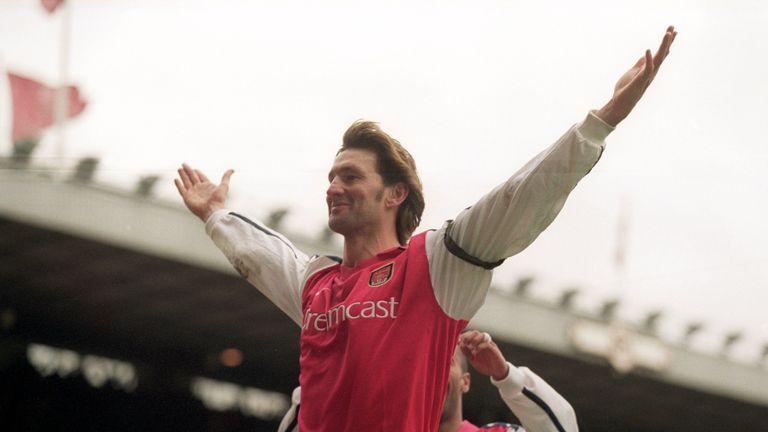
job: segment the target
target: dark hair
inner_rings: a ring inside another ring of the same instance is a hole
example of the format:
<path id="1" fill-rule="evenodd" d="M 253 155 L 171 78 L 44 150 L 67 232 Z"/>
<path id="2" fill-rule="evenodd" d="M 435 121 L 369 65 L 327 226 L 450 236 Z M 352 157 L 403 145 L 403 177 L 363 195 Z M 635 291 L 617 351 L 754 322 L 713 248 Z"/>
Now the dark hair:
<path id="1" fill-rule="evenodd" d="M 396 231 L 400 244 L 405 244 L 421 221 L 421 217 L 425 206 L 421 182 L 418 176 L 414 159 L 410 154 L 399 142 L 380 129 L 379 125 L 374 122 L 358 120 L 350 126 L 344 135 L 342 145 L 336 155 L 347 149 L 365 149 L 373 152 L 377 158 L 377 170 L 386 186 L 391 186 L 402 182 L 408 189 L 408 194 L 405 200 L 398 209 L 396 221 Z"/>

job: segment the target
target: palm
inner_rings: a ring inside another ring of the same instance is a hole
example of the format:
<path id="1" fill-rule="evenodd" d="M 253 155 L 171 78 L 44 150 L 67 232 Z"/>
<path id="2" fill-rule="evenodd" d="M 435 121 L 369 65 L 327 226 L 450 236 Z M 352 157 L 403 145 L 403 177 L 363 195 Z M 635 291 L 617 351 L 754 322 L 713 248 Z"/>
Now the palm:
<path id="1" fill-rule="evenodd" d="M 185 204 L 190 211 L 204 221 L 206 221 L 210 214 L 219 209 L 224 208 L 228 194 L 229 186 L 229 180 L 234 171 L 228 169 L 224 174 L 219 185 L 213 183 L 201 172 L 184 164 L 178 171 L 180 179 L 175 179 L 175 184 Z"/>
<path id="2" fill-rule="evenodd" d="M 634 66 L 625 73 L 617 82 L 614 89 L 615 94 L 632 90 L 637 91 L 642 88 L 642 77 L 637 76 L 643 72 L 646 60 L 645 57 L 641 57 Z"/>
<path id="3" fill-rule="evenodd" d="M 228 193 L 228 185 L 216 185 L 208 181 L 195 185 L 187 191 L 187 195 L 184 200 L 187 207 L 194 211 L 209 206 L 222 206 L 225 204 Z"/>

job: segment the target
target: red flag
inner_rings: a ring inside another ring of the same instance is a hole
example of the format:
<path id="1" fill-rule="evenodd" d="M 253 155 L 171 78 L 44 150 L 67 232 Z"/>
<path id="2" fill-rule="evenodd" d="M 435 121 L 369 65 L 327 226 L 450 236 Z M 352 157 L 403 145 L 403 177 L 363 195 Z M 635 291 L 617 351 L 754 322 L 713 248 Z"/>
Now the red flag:
<path id="1" fill-rule="evenodd" d="M 64 0 L 41 0 L 42 5 L 47 11 L 50 14 L 54 13 L 56 9 L 64 3 Z"/>
<path id="2" fill-rule="evenodd" d="M 55 107 L 57 90 L 34 80 L 9 72 L 8 75 L 10 83 L 13 109 L 13 118 L 12 137 L 14 142 L 26 139 L 38 138 L 44 128 L 51 126 L 55 120 Z M 68 103 L 66 118 L 71 118 L 79 114 L 85 109 L 86 103 L 80 96 L 78 88 L 74 86 L 68 86 Z"/>

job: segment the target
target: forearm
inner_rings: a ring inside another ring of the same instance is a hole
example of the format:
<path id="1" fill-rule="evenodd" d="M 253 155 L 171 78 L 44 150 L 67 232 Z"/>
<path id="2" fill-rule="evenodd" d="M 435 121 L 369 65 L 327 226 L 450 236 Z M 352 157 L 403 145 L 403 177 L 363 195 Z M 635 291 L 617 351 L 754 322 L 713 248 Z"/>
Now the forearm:
<path id="1" fill-rule="evenodd" d="M 484 197 L 480 201 L 457 217 L 451 228 L 450 235 L 457 244 L 468 253 L 484 261 L 493 262 L 519 253 L 534 241 L 542 231 L 548 227 L 562 208 L 569 194 L 581 179 L 590 171 L 600 158 L 604 147 L 604 139 L 614 129 L 591 113 L 582 123 L 569 129 L 557 142 L 531 160 L 509 179 Z"/>
<path id="2" fill-rule="evenodd" d="M 546 382 L 527 368 L 519 367 L 509 364 L 509 375 L 502 380 L 491 379 L 492 384 L 497 387 L 503 400 L 520 421 L 527 432 L 578 432 L 578 426 L 574 410 L 569 403 Z"/>
<path id="3" fill-rule="evenodd" d="M 301 283 L 309 260 L 307 256 L 292 245 L 287 239 L 256 221 L 250 220 L 240 215 L 222 209 L 210 215 L 206 222 L 206 231 L 237 271 L 300 326 L 302 318 L 301 307 Z"/>
<path id="4" fill-rule="evenodd" d="M 507 181 L 486 195 L 477 203 L 457 216 L 456 220 L 436 231 L 428 233 L 426 246 L 429 261 L 431 278 L 437 301 L 446 313 L 453 318 L 470 319 L 482 305 L 491 279 L 491 271 L 456 256 L 445 246 L 446 234 L 468 255 L 486 263 L 493 263 L 513 255 L 525 249 L 552 222 L 563 206 L 567 197 L 581 178 L 589 172 L 601 156 L 604 146 L 603 139 L 614 129 L 590 113 L 583 123 L 573 127 L 554 144 L 533 159 Z"/>
<path id="5" fill-rule="evenodd" d="M 627 115 L 621 116 L 616 112 L 615 106 L 615 102 L 612 98 L 611 100 L 598 110 L 593 110 L 592 113 L 593 114 L 607 125 L 613 128 L 615 128 Z"/>

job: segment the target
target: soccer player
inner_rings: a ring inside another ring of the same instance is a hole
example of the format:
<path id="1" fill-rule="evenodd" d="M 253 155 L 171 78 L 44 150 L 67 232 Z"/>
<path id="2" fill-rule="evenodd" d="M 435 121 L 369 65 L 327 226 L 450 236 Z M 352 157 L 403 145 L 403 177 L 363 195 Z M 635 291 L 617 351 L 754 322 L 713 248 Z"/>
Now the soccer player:
<path id="1" fill-rule="evenodd" d="M 488 334 L 475 331 L 469 331 L 462 334 L 452 359 L 445 398 L 437 432 L 576 432 L 578 428 L 574 411 L 570 404 L 546 382 L 526 367 L 516 367 L 508 362 Z M 470 390 L 470 375 L 468 371 L 468 362 L 480 373 L 490 377 L 508 407 L 513 411 L 524 427 L 500 422 L 489 424 L 479 428 L 463 418 L 462 409 L 462 396 Z M 300 405 L 300 388 L 296 388 L 292 396 L 292 405 L 281 422 L 278 432 L 299 432 L 296 415 Z"/>
<path id="2" fill-rule="evenodd" d="M 328 175 L 327 203 L 329 227 L 344 237 L 343 258 L 308 256 L 295 248 L 285 237 L 256 221 L 225 208 L 232 169 L 225 172 L 220 183 L 215 185 L 201 172 L 183 164 L 175 183 L 188 209 L 205 222 L 206 231 L 238 271 L 300 326 L 300 381 L 303 404 L 298 420 L 302 431 L 435 431 L 438 426 L 452 356 L 459 334 L 484 301 L 494 267 L 527 247 L 554 219 L 577 182 L 590 171 L 602 154 L 605 138 L 630 112 L 653 80 L 677 33 L 670 26 L 654 56 L 649 50 L 617 81 L 612 98 L 600 109 L 593 111 L 505 182 L 438 229 L 411 236 L 420 221 L 425 202 L 413 158 L 402 145 L 371 122 L 356 122 L 348 129 Z"/>

